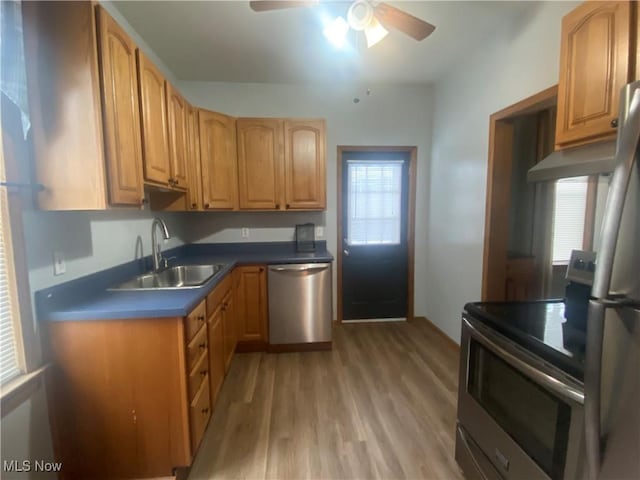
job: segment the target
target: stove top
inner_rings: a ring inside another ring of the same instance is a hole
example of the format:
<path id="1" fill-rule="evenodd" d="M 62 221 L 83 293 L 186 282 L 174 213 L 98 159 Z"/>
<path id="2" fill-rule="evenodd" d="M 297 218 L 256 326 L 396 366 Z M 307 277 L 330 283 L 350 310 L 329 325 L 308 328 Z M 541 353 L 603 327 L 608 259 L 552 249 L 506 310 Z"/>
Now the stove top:
<path id="1" fill-rule="evenodd" d="M 497 331 L 514 342 L 580 381 L 584 380 L 584 362 L 586 339 L 585 332 L 575 328 L 566 322 L 565 315 L 565 302 L 561 299 L 526 302 L 478 302 L 465 304 L 465 310 L 474 318 Z"/>

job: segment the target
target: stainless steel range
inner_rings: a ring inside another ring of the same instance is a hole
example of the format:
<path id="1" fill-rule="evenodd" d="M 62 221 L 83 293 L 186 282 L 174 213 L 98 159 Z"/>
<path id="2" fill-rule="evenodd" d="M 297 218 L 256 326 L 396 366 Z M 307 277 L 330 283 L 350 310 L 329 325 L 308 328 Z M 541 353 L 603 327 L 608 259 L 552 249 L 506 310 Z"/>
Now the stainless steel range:
<path id="1" fill-rule="evenodd" d="M 466 305 L 463 315 L 456 451 L 456 458 L 468 478 L 503 479 L 544 479 L 637 480 L 640 476 L 640 298 L 640 81 L 625 86 L 621 93 L 621 120 L 617 143 L 615 164 L 603 217 L 597 263 L 592 254 L 573 253 L 567 277 L 571 282 L 564 301 L 471 303 Z"/>

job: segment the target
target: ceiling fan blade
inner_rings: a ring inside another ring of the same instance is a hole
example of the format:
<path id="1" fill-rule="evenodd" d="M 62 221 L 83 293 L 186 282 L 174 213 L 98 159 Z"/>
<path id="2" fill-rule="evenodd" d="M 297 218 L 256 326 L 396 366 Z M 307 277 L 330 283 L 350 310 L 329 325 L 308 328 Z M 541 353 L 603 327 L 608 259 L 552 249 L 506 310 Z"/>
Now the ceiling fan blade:
<path id="1" fill-rule="evenodd" d="M 259 0 L 255 1 L 249 1 L 250 8 L 256 12 L 260 12 L 284 9 L 307 6 L 312 6 L 318 4 L 319 0 Z"/>
<path id="2" fill-rule="evenodd" d="M 419 41 L 424 39 L 435 30 L 435 26 L 399 9 L 384 3 L 379 3 L 375 8 L 374 13 L 376 17 L 383 25 L 396 28 L 411 37 Z"/>

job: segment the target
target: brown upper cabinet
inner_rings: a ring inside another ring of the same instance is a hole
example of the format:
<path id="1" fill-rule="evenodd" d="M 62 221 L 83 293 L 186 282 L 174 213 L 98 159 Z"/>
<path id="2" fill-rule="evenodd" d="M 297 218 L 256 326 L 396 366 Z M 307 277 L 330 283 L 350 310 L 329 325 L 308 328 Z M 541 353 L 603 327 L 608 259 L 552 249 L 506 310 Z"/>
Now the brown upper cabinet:
<path id="1" fill-rule="evenodd" d="M 141 205 L 144 200 L 142 162 L 142 152 L 138 89 L 138 77 L 136 65 L 136 46 L 132 40 L 104 9 L 97 7 L 99 60 L 100 64 L 105 151 L 110 203 L 116 205 Z"/>
<path id="2" fill-rule="evenodd" d="M 325 162 L 325 120 L 286 120 L 284 124 L 285 145 L 284 160 L 285 209 L 326 209 Z"/>
<path id="3" fill-rule="evenodd" d="M 238 189 L 236 143 L 236 127 L 234 118 L 218 113 L 199 109 L 198 115 L 199 120 L 200 158 L 202 177 L 202 186 L 203 208 L 207 210 L 236 210 L 238 206 Z"/>
<path id="4" fill-rule="evenodd" d="M 23 2 L 22 7 L 26 68 L 33 144 L 35 179 L 44 186 L 37 199 L 39 207 L 46 210 L 86 210 L 107 208 L 109 204 L 106 179 L 99 70 L 94 8 L 90 2 Z"/>
<path id="5" fill-rule="evenodd" d="M 631 33 L 637 30 L 636 2 L 623 1 L 601 2 L 589 1 L 579 6 L 564 17 L 562 23 L 557 121 L 556 126 L 556 148 L 563 148 L 615 138 L 617 125 L 620 89 L 635 76 L 634 70 L 636 42 L 631 40 Z"/>
<path id="6" fill-rule="evenodd" d="M 325 120 L 311 120 L 240 118 L 237 123 L 239 206 L 241 210 L 320 210 L 326 208 L 325 135 Z"/>
<path id="7" fill-rule="evenodd" d="M 168 117 L 167 112 L 166 91 L 167 85 L 163 76 L 155 66 L 143 53 L 138 50 L 138 63 L 140 99 L 140 108 L 142 119 L 142 136 L 144 175 L 146 181 L 163 186 L 170 186 L 171 172 L 171 163 L 167 121 Z"/>
<path id="8" fill-rule="evenodd" d="M 188 141 L 187 174 L 188 178 L 187 207 L 188 210 L 201 210 L 203 205 L 202 196 L 202 178 L 200 156 L 200 141 L 198 121 L 198 110 L 190 105 L 188 109 L 187 122 Z"/>
<path id="9" fill-rule="evenodd" d="M 281 182 L 283 163 L 283 119 L 238 118 L 237 123 L 237 141 L 239 204 L 240 209 L 259 210 L 275 210 L 280 209 L 282 203 L 281 194 Z"/>
<path id="10" fill-rule="evenodd" d="M 188 103 L 170 83 L 165 81 L 166 87 L 168 118 L 168 129 L 170 160 L 170 173 L 169 182 L 172 187 L 185 189 L 187 186 L 188 133 L 187 129 Z"/>

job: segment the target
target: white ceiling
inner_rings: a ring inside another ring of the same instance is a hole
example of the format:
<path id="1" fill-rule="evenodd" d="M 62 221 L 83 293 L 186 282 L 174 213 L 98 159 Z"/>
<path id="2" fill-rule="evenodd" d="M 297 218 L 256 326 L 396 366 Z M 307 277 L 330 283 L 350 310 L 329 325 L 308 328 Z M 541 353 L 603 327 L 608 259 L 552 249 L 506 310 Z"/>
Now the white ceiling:
<path id="1" fill-rule="evenodd" d="M 132 26 L 180 80 L 272 83 L 334 82 L 339 81 L 383 83 L 427 83 L 433 81 L 480 45 L 492 30 L 520 15 L 526 14 L 533 2 L 516 1 L 512 2 L 457 1 L 427 2 L 388 2 L 435 25 L 436 31 L 420 43 L 396 31 L 371 49 L 367 49 L 362 34 L 351 33 L 352 48 L 336 50 L 322 35 L 322 18 L 332 18 L 339 14 L 345 15 L 350 2 L 334 2 L 311 8 L 307 7 L 259 13 L 253 12 L 246 1 L 119 1 L 114 4 Z"/>

